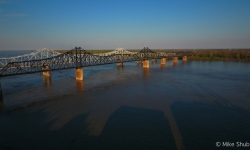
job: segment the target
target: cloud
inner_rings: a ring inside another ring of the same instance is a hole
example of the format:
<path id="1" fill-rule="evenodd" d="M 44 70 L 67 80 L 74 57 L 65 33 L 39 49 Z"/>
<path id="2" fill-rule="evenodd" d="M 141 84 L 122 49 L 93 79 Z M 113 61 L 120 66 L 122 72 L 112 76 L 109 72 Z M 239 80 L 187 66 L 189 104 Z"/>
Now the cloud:
<path id="1" fill-rule="evenodd" d="M 0 8 L 0 13 L 3 12 L 3 9 Z"/>
<path id="2" fill-rule="evenodd" d="M 11 14 L 5 14 L 1 16 L 8 17 L 23 17 L 28 15 L 26 14 L 22 14 L 15 13 Z"/>

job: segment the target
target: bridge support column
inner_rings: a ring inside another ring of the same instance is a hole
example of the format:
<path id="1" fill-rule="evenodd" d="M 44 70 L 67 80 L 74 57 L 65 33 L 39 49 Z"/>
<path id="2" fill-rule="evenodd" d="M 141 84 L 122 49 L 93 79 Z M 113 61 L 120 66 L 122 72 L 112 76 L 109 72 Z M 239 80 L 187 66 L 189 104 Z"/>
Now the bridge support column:
<path id="1" fill-rule="evenodd" d="M 178 62 L 178 57 L 173 57 L 173 66 L 176 67 Z"/>
<path id="2" fill-rule="evenodd" d="M 149 60 L 144 60 L 143 63 L 143 68 L 149 68 Z"/>
<path id="3" fill-rule="evenodd" d="M 123 63 L 117 63 L 117 66 L 122 66 L 123 67 L 124 66 Z"/>
<path id="4" fill-rule="evenodd" d="M 43 74 L 43 76 L 47 76 L 50 77 L 51 76 L 51 72 L 49 71 L 44 71 Z"/>
<path id="5" fill-rule="evenodd" d="M 166 63 L 166 58 L 162 58 L 161 61 L 161 65 L 167 64 Z"/>
<path id="6" fill-rule="evenodd" d="M 51 76 L 51 72 L 49 71 L 43 71 L 43 76 Z M 45 70 L 49 70 L 50 68 L 48 65 L 44 64 L 42 69 Z"/>
<path id="7" fill-rule="evenodd" d="M 173 57 L 173 63 L 177 63 L 178 61 L 178 57 Z"/>
<path id="8" fill-rule="evenodd" d="M 183 56 L 183 61 L 187 61 L 187 56 Z"/>
<path id="9" fill-rule="evenodd" d="M 83 80 L 83 69 L 79 67 L 77 67 L 76 70 L 76 80 Z"/>

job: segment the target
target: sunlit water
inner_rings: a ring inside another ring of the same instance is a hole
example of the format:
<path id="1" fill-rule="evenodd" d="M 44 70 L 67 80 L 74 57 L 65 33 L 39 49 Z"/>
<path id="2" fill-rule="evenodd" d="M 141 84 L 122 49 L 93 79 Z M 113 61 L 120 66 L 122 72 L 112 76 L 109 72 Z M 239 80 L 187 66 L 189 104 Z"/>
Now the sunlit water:
<path id="1" fill-rule="evenodd" d="M 179 62 L 175 64 L 168 60 L 166 66 L 161 66 L 159 62 L 150 65 L 150 69 L 144 69 L 135 62 L 125 63 L 123 68 L 115 66 L 116 64 L 88 67 L 83 68 L 84 72 L 84 81 L 75 81 L 75 69 L 52 71 L 52 77 L 44 77 L 39 73 L 0 78 L 3 91 L 3 110 L 0 115 L 0 147 L 23 149 L 151 149 L 186 149 L 190 150 L 211 149 L 216 149 L 216 142 L 233 142 L 236 149 L 236 142 L 250 143 L 250 63 L 240 62 L 206 61 L 195 61 Z"/>

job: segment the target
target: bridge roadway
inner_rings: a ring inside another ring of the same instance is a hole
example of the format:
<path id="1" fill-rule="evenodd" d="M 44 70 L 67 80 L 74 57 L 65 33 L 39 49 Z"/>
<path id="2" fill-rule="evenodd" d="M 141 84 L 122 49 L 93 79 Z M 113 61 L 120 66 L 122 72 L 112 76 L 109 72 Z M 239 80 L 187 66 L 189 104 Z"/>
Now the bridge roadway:
<path id="1" fill-rule="evenodd" d="M 34 73 L 39 72 L 49 72 L 51 71 L 72 68 L 78 68 L 90 66 L 109 64 L 118 63 L 123 64 L 124 62 L 139 61 L 147 61 L 150 59 L 156 59 L 174 57 L 173 55 L 169 55 L 168 53 L 157 53 L 145 47 L 140 51 L 137 53 L 129 53 L 125 51 L 125 52 L 120 51 L 120 54 L 118 51 L 111 53 L 104 55 L 96 55 L 89 52 L 85 50 L 80 47 L 77 47 L 65 53 L 54 56 L 49 58 L 34 60 L 20 61 L 14 62 L 10 62 L 3 67 L 0 71 L 0 77 L 4 77 L 18 75 Z M 148 65 L 147 63 L 146 66 Z"/>

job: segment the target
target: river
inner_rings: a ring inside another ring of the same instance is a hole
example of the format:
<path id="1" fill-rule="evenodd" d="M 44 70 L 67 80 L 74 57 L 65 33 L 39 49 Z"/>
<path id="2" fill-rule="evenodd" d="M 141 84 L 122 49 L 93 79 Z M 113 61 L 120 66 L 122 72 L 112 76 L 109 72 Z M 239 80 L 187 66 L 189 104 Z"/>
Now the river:
<path id="1" fill-rule="evenodd" d="M 150 63 L 149 69 L 144 69 L 135 62 L 124 63 L 124 67 L 119 67 L 115 64 L 88 67 L 84 67 L 84 81 L 75 81 L 75 69 L 53 71 L 51 77 L 43 77 L 41 73 L 5 77 L 0 79 L 3 92 L 3 98 L 0 116 L 0 148 L 25 149 L 147 149 L 170 149 L 185 150 L 215 149 L 219 147 L 226 147 L 243 148 L 250 148 L 250 123 L 250 63 L 222 61 L 191 61 L 183 62 L 179 60 L 177 64 L 173 64 L 172 60 L 168 60 L 166 66 L 161 66 L 159 59 L 157 63 Z M 6 55 L 0 50 L 0 56 Z M 239 146 L 237 142 L 241 142 L 244 144 Z M 12 56 L 18 52 L 12 51 Z"/>

